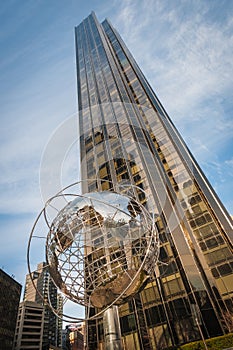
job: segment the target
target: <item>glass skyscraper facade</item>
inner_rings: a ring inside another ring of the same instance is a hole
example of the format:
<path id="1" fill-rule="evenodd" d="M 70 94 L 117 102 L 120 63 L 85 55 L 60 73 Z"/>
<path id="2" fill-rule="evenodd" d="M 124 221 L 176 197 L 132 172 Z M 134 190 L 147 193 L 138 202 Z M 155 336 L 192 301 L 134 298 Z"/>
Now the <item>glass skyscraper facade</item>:
<path id="1" fill-rule="evenodd" d="M 107 19 L 101 25 L 93 13 L 75 28 L 76 44 L 81 166 L 81 179 L 89 179 L 83 190 L 91 192 L 117 189 L 117 184 L 136 184 L 135 198 L 147 207 L 150 202 L 153 208 L 160 240 L 160 254 L 158 266 L 156 266 L 153 280 L 147 283 L 144 289 L 128 302 L 119 307 L 122 341 L 124 349 L 164 349 L 196 340 L 221 335 L 232 331 L 228 318 L 233 312 L 233 255 L 232 251 L 233 233 L 231 219 L 195 160 L 120 36 Z M 104 341 L 102 319 L 88 321 L 88 349 L 103 349 Z M 98 311 L 93 308 L 92 313 Z"/>

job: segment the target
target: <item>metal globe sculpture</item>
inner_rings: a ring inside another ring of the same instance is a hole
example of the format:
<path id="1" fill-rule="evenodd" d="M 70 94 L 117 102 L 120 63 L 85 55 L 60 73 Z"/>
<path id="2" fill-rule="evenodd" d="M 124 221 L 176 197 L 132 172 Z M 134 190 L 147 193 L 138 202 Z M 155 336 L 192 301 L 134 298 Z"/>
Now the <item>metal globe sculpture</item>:
<path id="1" fill-rule="evenodd" d="M 94 307 L 99 310 L 95 315 L 91 317 L 86 312 L 86 318 L 91 318 L 97 317 L 112 305 L 120 305 L 141 290 L 154 271 L 159 252 L 158 239 L 153 217 L 143 205 L 132 196 L 114 192 L 104 191 L 98 192 L 86 193 L 82 195 L 60 193 L 48 201 L 40 216 L 43 214 L 48 227 L 45 252 L 48 270 L 53 281 L 66 298 L 87 308 Z M 52 220 L 48 219 L 47 211 L 48 207 L 53 206 L 54 199 L 62 197 L 69 201 Z M 30 240 L 33 236 L 33 228 Z M 30 241 L 28 250 L 30 250 Z"/>

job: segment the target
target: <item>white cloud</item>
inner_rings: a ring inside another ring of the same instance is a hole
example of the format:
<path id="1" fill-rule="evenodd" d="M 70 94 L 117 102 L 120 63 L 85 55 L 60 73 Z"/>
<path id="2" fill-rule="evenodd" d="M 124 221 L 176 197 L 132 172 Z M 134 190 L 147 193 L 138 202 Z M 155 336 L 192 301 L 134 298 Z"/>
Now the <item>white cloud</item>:
<path id="1" fill-rule="evenodd" d="M 229 159 L 224 162 L 225 166 L 225 170 L 226 168 L 229 176 L 230 177 L 232 178 L 233 176 L 233 158 Z"/>
<path id="2" fill-rule="evenodd" d="M 1 216 L 1 223 L 0 227 L 1 231 L 4 236 L 3 244 L 0 247 L 0 267 L 4 269 L 9 275 L 14 274 L 16 279 L 19 283 L 23 284 L 25 279 L 25 275 L 27 272 L 27 264 L 26 259 L 27 247 L 28 241 L 34 218 L 30 215 L 20 215 L 16 216 L 12 215 Z"/>
<path id="3" fill-rule="evenodd" d="M 232 49 L 233 45 L 233 22 L 230 14 L 226 14 L 223 22 L 211 21 L 208 12 L 212 9 L 210 3 L 197 1 L 190 4 L 183 2 L 155 1 L 141 3 L 129 0 L 124 3 L 115 16 L 114 23 L 119 30 L 151 84 L 161 101 L 194 153 L 203 160 L 207 160 L 214 148 L 218 151 L 232 139 L 233 133 L 233 126 L 231 118 L 224 111 L 226 104 L 232 103 L 229 91 L 232 91 L 233 85 L 231 77 L 233 73 Z M 206 156 L 203 150 L 203 143 L 206 148 Z"/>

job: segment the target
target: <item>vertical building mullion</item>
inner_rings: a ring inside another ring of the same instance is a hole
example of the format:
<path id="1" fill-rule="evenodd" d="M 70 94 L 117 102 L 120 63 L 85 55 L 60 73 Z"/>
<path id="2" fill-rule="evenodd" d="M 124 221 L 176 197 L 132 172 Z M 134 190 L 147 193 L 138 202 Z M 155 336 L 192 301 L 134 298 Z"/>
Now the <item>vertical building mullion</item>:
<path id="1" fill-rule="evenodd" d="M 91 124 L 92 146 L 93 144 L 91 151 L 93 153 L 94 161 L 96 166 L 96 168 L 98 163 L 97 159 L 97 155 L 95 151 L 95 130 L 93 126 L 93 118 L 90 99 L 90 94 L 88 91 L 88 108 L 90 116 Z M 88 30 L 86 29 L 87 21 L 87 19 L 84 23 L 83 29 L 85 34 L 85 44 L 87 52 L 87 56 L 89 57 L 89 64 L 91 71 L 93 82 L 95 78 L 94 79 L 93 67 L 91 51 L 88 35 Z M 99 188 L 99 183 L 97 175 L 97 168 L 96 169 L 96 173 L 95 178 L 97 182 L 98 190 Z M 89 85 L 88 76 L 89 73 L 90 76 L 90 72 L 87 73 L 87 70 L 86 72 L 86 76 L 87 86 Z M 96 88 L 95 92 L 97 96 L 98 94 L 98 92 Z M 89 180 L 88 178 L 88 182 L 89 184 Z M 85 66 L 86 68 L 86 63 Z"/>
<path id="2" fill-rule="evenodd" d="M 105 76 L 104 70 L 102 68 L 102 73 L 106 90 L 106 92 L 108 96 L 108 104 L 110 105 L 112 113 L 113 120 L 115 123 L 114 125 L 116 126 L 122 150 L 124 157 L 125 160 L 127 160 L 127 155 L 124 145 L 122 141 L 122 137 L 120 129 L 118 124 L 117 121 L 114 108 L 113 109 L 114 102 L 116 103 L 118 102 L 112 101 L 110 94 L 107 80 Z M 117 88 L 116 82 L 111 67 L 109 60 L 109 52 L 108 55 L 105 49 L 106 59 L 108 60 L 107 65 L 108 63 L 109 67 L 112 77 L 113 81 L 114 81 L 115 87 L 118 91 L 118 95 L 119 94 L 119 90 Z M 131 181 L 133 182 L 132 176 L 131 173 L 129 166 L 128 161 L 126 163 L 126 164 L 129 176 L 131 177 Z M 114 174 L 115 183 L 117 183 L 115 175 L 115 169 L 113 166 L 112 171 L 113 175 Z M 98 28 L 100 33 L 103 34 L 102 31 L 102 27 Z M 112 159 L 115 157 L 111 156 L 111 160 Z M 109 124 L 110 123 L 106 124 L 109 125 Z M 135 194 L 136 196 L 136 191 Z"/>
<path id="3" fill-rule="evenodd" d="M 98 88 L 97 78 L 96 76 L 95 67 L 92 60 L 92 68 L 95 85 L 98 97 L 99 107 L 101 112 L 102 124 L 101 126 L 103 131 L 104 137 L 104 144 L 106 145 L 107 159 L 111 159 L 111 152 L 109 143 L 108 138 L 105 121 L 103 107 L 102 103 L 103 103 L 102 99 L 99 93 Z M 95 44 L 95 48 L 97 55 L 99 66 L 100 71 L 101 73 L 101 77 L 104 83 L 103 69 L 102 71 L 100 56 L 99 58 L 99 55 L 98 50 Z M 113 170 L 113 166 L 111 161 L 110 160 L 111 178 L 112 179 L 108 179 L 114 182 L 113 183 L 116 181 L 115 174 Z M 90 21 L 89 22 L 90 33 L 87 35 L 92 35 L 93 38 L 93 30 L 92 32 Z M 100 186 L 99 188 L 101 189 L 101 184 L 98 185 Z M 106 86 L 104 86 L 105 88 L 105 93 L 106 91 Z M 96 25 L 97 31 L 98 29 Z"/>

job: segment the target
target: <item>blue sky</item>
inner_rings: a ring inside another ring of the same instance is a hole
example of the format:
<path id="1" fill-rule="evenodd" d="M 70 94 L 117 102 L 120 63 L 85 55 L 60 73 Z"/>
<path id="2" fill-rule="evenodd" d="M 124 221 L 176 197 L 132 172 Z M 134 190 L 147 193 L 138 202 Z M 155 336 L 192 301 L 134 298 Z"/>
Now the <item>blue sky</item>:
<path id="1" fill-rule="evenodd" d="M 0 137 L 1 150 L 0 155 L 1 162 L 0 185 L 1 189 L 0 214 L 1 243 L 0 252 L 0 267 L 10 274 L 14 274 L 16 280 L 23 284 L 27 272 L 26 257 L 27 242 L 34 220 L 43 206 L 41 196 L 39 179 L 41 158 L 49 140 L 61 123 L 77 112 L 75 51 L 74 44 L 74 28 L 94 9 L 99 20 L 108 17 L 120 33 L 172 119 L 219 196 L 231 214 L 233 214 L 232 182 L 233 166 L 233 101 L 232 97 L 233 85 L 233 2 L 226 0 L 143 0 L 110 1 L 50 0 L 9 0 L 1 2 L 0 15 L 1 28 L 0 41 L 0 72 L 1 76 L 0 89 L 1 130 Z M 74 157 L 70 157 L 64 167 L 64 186 L 76 180 L 78 176 L 78 162 L 74 161 Z"/>

